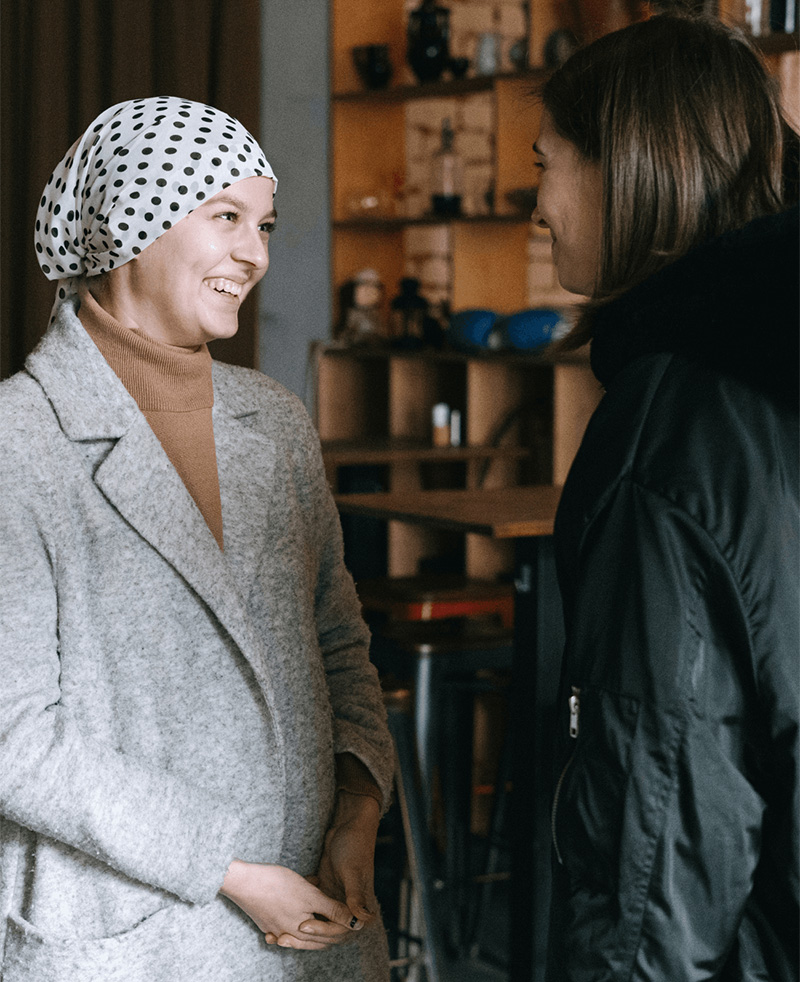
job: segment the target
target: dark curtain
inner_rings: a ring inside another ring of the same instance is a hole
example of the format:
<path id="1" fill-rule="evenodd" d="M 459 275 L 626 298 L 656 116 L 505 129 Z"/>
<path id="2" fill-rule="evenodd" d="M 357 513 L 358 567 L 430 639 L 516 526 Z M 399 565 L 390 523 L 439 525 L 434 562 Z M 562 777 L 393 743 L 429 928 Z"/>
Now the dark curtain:
<path id="1" fill-rule="evenodd" d="M 39 197 L 52 169 L 97 114 L 110 105 L 135 97 L 173 95 L 210 104 L 235 116 L 258 138 L 260 91 L 260 16 L 258 0 L 2 0 L 0 7 L 0 174 L 0 370 L 4 377 L 18 370 L 46 328 L 56 286 L 45 279 L 35 259 L 33 229 Z M 235 338 L 211 343 L 216 358 L 252 367 L 257 358 L 257 308 L 254 290 L 240 311 L 240 330 Z"/>

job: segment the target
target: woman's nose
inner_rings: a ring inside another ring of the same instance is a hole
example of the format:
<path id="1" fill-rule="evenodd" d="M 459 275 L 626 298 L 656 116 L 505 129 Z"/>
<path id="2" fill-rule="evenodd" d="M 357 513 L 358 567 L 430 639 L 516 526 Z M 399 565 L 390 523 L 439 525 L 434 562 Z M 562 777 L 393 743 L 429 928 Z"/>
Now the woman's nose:
<path id="1" fill-rule="evenodd" d="M 269 264 L 268 243 L 262 232 L 257 228 L 251 229 L 243 229 L 232 254 L 234 258 L 248 263 L 258 270 L 266 270 Z"/>

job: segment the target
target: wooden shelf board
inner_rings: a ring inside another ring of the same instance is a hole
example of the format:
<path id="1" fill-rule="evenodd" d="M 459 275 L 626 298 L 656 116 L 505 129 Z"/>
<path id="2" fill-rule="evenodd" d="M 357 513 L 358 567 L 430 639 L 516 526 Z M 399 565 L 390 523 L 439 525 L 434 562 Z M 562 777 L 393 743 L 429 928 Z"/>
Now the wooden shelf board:
<path id="1" fill-rule="evenodd" d="M 518 72 L 510 72 L 433 82 L 393 86 L 385 89 L 371 90 L 367 89 L 337 92 L 332 93 L 332 100 L 339 102 L 401 102 L 429 98 L 439 98 L 492 90 L 496 80 L 517 79 L 529 81 L 534 84 L 545 79 L 551 70 L 543 68 L 531 68 Z"/>
<path id="2" fill-rule="evenodd" d="M 334 102 L 402 102 L 428 98 L 439 98 L 492 90 L 496 81 L 519 80 L 534 84 L 544 81 L 553 70 L 545 67 L 530 67 L 522 71 L 510 72 L 425 83 L 398 85 L 384 89 L 372 90 L 364 89 L 333 92 L 331 97 Z M 752 38 L 755 45 L 764 55 L 771 55 L 797 51 L 800 47 L 800 31 L 789 33 L 776 32 Z"/>
<path id="3" fill-rule="evenodd" d="M 365 359 L 419 359 L 427 361 L 462 362 L 470 361 L 507 363 L 512 365 L 569 364 L 589 364 L 588 348 L 563 353 L 556 358 L 551 357 L 545 352 L 530 352 L 507 350 L 498 351 L 488 350 L 466 352 L 449 349 L 443 350 L 424 349 L 413 351 L 392 348 L 388 346 L 341 346 L 334 344 L 317 343 L 315 347 L 316 356 Z"/>
<path id="4" fill-rule="evenodd" d="M 383 441 L 322 441 L 323 457 L 327 465 L 338 466 L 366 464 L 395 463 L 402 461 L 433 462 L 463 461 L 490 458 L 523 459 L 531 454 L 531 448 L 523 446 L 494 447 L 490 446 L 467 446 L 440 448 L 410 440 L 389 440 Z"/>
<path id="5" fill-rule="evenodd" d="M 757 37 L 753 39 L 756 46 L 764 55 L 774 55 L 798 51 L 800 48 L 800 32 L 796 32 L 790 33 L 782 33 L 778 32 Z"/>
<path id="6" fill-rule="evenodd" d="M 428 98 L 439 98 L 492 90 L 496 81 L 513 80 L 527 81 L 534 85 L 545 80 L 553 70 L 545 67 L 530 67 L 521 71 L 432 82 L 392 86 L 386 89 L 372 90 L 365 89 L 333 92 L 331 97 L 334 102 L 402 102 Z M 753 38 L 754 45 L 766 56 L 796 51 L 800 48 L 800 32 L 789 33 L 776 32 Z"/>
<path id="7" fill-rule="evenodd" d="M 413 218 L 397 217 L 373 218 L 352 218 L 335 220 L 332 224 L 333 230 L 386 231 L 394 231 L 413 226 L 427 226 L 461 224 L 529 224 L 531 220 L 529 214 L 489 214 L 485 215 L 463 216 L 450 218 L 434 215 L 427 215 Z"/>
<path id="8" fill-rule="evenodd" d="M 425 526 L 486 535 L 499 539 L 552 534 L 555 515 L 561 491 L 558 486 L 541 485 L 522 487 L 511 487 L 488 490 L 442 490 L 345 494 L 335 495 L 335 500 L 341 512 L 421 524 Z"/>

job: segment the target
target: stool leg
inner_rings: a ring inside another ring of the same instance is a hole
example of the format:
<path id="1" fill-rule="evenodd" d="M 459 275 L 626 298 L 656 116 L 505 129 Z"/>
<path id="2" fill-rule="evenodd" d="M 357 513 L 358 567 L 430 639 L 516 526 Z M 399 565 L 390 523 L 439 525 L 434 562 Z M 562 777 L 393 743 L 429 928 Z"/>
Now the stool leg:
<path id="1" fill-rule="evenodd" d="M 413 886 L 417 896 L 425 934 L 423 958 L 428 982 L 445 982 L 443 972 L 444 947 L 434 908 L 434 871 L 427 826 L 416 784 L 416 757 L 408 717 L 401 710 L 390 706 L 388 710 L 389 727 L 394 739 L 397 757 L 396 776 L 398 799 L 402 817 L 409 864 Z"/>
<path id="2" fill-rule="evenodd" d="M 414 725 L 424 818 L 427 826 L 431 822 L 433 810 L 433 796 L 434 778 L 437 756 L 437 736 L 438 728 L 435 724 L 434 715 L 437 711 L 438 689 L 438 673 L 430 653 L 424 651 L 419 653 L 416 660 L 415 674 Z"/>
<path id="3" fill-rule="evenodd" d="M 495 786 L 495 794 L 490 823 L 485 862 L 483 873 L 490 877 L 498 872 L 498 863 L 501 853 L 500 842 L 506 822 L 509 795 L 507 789 L 511 776 L 512 744 L 509 730 L 504 738 Z M 493 884 L 490 878 L 478 886 L 477 901 L 469 912 L 466 936 L 470 957 L 477 958 L 479 954 L 481 929 L 486 915 L 489 909 Z"/>
<path id="4" fill-rule="evenodd" d="M 445 876 L 449 897 L 450 940 L 456 950 L 462 951 L 471 876 L 471 852 L 470 848 L 471 824 L 473 745 L 473 693 L 470 686 L 455 682 L 444 686 L 444 725 L 442 781 L 446 830 Z"/>

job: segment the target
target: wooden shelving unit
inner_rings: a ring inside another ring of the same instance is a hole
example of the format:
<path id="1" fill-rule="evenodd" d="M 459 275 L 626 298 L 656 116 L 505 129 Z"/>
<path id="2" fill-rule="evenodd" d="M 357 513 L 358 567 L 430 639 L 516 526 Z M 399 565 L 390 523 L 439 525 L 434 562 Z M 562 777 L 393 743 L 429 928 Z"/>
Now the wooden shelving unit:
<path id="1" fill-rule="evenodd" d="M 347 349 L 328 347 L 317 351 L 316 417 L 330 484 L 339 492 L 341 468 L 357 466 L 379 467 L 386 490 L 411 490 L 433 487 L 500 487 L 517 484 L 562 483 L 591 414 L 601 392 L 585 357 L 576 356 L 555 362 L 520 354 L 409 353 L 390 349 Z M 413 575 L 423 560 L 435 554 L 441 546 L 440 537 L 424 527 L 390 523 L 388 572 L 393 575 Z M 512 568 L 507 545 L 470 535 L 465 546 L 464 570 L 468 575 L 491 576 Z M 462 446 L 433 448 L 430 416 L 433 405 L 442 400 L 462 415 Z"/>
<path id="2" fill-rule="evenodd" d="M 334 293 L 361 268 L 374 268 L 387 288 L 384 318 L 388 321 L 388 302 L 404 272 L 406 234 L 416 228 L 446 224 L 451 262 L 450 308 L 455 311 L 479 306 L 508 314 L 528 306 L 527 278 L 530 219 L 507 202 L 505 192 L 537 182 L 531 146 L 538 128 L 538 107 L 529 94 L 548 76 L 544 69 L 409 85 L 402 70 L 405 63 L 405 6 L 402 0 L 332 0 L 332 183 L 332 287 Z M 535 357 L 514 354 L 408 353 L 387 347 L 343 349 L 332 346 L 317 352 L 316 417 L 330 483 L 341 492 L 341 478 L 359 466 L 379 475 L 381 486 L 391 490 L 437 487 L 488 487 L 563 481 L 599 392 L 585 358 L 552 364 Z M 383 214 L 373 217 L 353 216 L 347 202 L 363 188 L 386 187 L 406 171 L 406 108 L 422 100 L 463 100 L 485 92 L 492 98 L 494 212 L 448 220 L 432 215 Z M 428 559 L 449 548 L 447 537 L 423 527 L 391 522 L 388 531 L 388 573 L 410 576 Z M 350 59 L 353 45 L 387 43 L 395 70 L 394 86 L 382 91 L 365 91 Z M 462 542 L 464 573 L 486 577 L 512 569 L 509 547 L 476 535 Z M 442 400 L 462 413 L 462 446 L 434 449 L 431 439 L 431 407 Z"/>
<path id="3" fill-rule="evenodd" d="M 449 301 L 452 311 L 478 307 L 509 314 L 531 305 L 528 281 L 530 221 L 506 200 L 506 192 L 537 184 L 531 146 L 538 129 L 538 105 L 530 93 L 548 77 L 545 68 L 421 84 L 408 84 L 405 66 L 406 25 L 404 0 L 331 0 L 331 134 L 332 292 L 338 303 L 339 288 L 366 266 L 376 270 L 386 287 L 383 316 L 388 323 L 388 302 L 405 270 L 407 237 L 419 228 L 446 225 L 451 272 Z M 316 416 L 330 482 L 338 491 L 340 477 L 348 468 L 371 467 L 387 490 L 433 487 L 490 487 L 563 481 L 601 393 L 585 357 L 556 362 L 514 354 L 407 353 L 387 346 L 347 349 L 330 346 L 317 351 Z M 437 216 L 384 212 L 373 217 L 354 216 L 348 203 L 366 188 L 388 188 L 407 172 L 407 110 L 425 99 L 457 105 L 484 92 L 491 97 L 494 212 L 448 220 Z M 390 522 L 388 541 L 388 573 L 407 576 L 449 544 L 429 529 Z M 356 74 L 350 54 L 354 45 L 387 43 L 395 70 L 394 86 L 382 91 L 365 91 Z M 468 535 L 463 560 L 468 575 L 490 576 L 512 568 L 507 546 Z M 436 450 L 431 444 L 431 408 L 441 400 L 462 413 L 463 446 Z M 558 26 L 559 4 L 554 0 L 530 3 L 529 51 L 533 64 L 542 64 L 545 38 Z M 798 48 L 797 34 L 768 36 L 757 40 L 769 63 Z M 734 0 L 719 0 L 729 21 Z M 516 414 L 500 440 L 497 436 L 509 414 Z M 553 291 L 542 296 L 545 307 L 555 303 Z"/>

